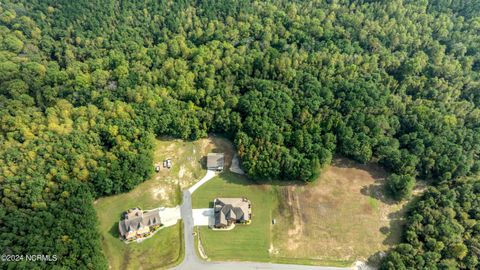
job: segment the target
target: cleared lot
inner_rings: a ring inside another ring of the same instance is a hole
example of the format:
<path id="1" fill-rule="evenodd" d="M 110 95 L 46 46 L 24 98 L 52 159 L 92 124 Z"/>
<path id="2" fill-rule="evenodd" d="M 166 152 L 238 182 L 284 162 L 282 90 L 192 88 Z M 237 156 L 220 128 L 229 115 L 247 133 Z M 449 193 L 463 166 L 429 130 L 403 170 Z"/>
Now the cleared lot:
<path id="1" fill-rule="evenodd" d="M 384 181 L 386 174 L 381 168 L 375 165 L 362 165 L 347 159 L 335 159 L 332 165 L 325 170 L 316 182 L 308 185 L 291 185 L 278 187 L 279 205 L 273 216 L 277 222 L 273 227 L 273 231 L 271 255 L 280 258 L 293 258 L 324 261 L 352 263 L 358 260 L 366 260 L 377 252 L 386 250 L 393 245 L 399 242 L 404 205 L 395 203 L 384 196 Z"/>

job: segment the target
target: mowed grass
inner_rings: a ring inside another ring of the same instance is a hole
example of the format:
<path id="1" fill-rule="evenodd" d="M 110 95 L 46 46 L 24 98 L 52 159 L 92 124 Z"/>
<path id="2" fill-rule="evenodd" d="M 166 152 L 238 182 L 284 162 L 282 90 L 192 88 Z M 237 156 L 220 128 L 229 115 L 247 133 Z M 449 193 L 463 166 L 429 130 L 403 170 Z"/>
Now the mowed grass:
<path id="1" fill-rule="evenodd" d="M 271 239 L 271 211 L 275 202 L 275 197 L 272 192 L 272 187 L 268 185 L 257 185 L 243 176 L 228 172 L 224 172 L 208 182 L 195 191 L 192 197 L 193 208 L 207 208 L 212 207 L 213 199 L 217 197 L 246 197 L 252 201 L 252 223 L 248 225 L 237 225 L 233 230 L 227 231 L 214 231 L 205 226 L 201 226 L 199 230 L 199 234 L 201 242 L 207 256 L 212 260 L 240 260 L 263 261 L 269 261 L 269 247 Z"/>
<path id="2" fill-rule="evenodd" d="M 100 199 L 94 204 L 99 220 L 99 227 L 102 238 L 102 244 L 104 253 L 108 259 L 111 269 L 153 269 L 164 268 L 173 264 L 179 261 L 183 253 L 182 231 L 183 229 L 180 222 L 173 226 L 162 229 L 152 237 L 140 243 L 135 243 L 126 244 L 118 238 L 118 223 L 122 212 L 129 208 L 138 206 L 144 209 L 150 209 L 160 206 L 147 196 L 142 196 L 140 190 L 150 183 L 143 183 L 131 192 L 115 196 Z"/>
<path id="3" fill-rule="evenodd" d="M 190 142 L 165 138 L 156 141 L 156 148 L 154 154 L 154 163 L 162 165 L 164 159 L 171 158 L 174 166 L 169 170 L 162 167 L 160 173 L 154 173 L 152 177 L 139 185 L 134 189 L 126 193 L 98 199 L 94 204 L 99 221 L 99 229 L 101 233 L 103 250 L 109 262 L 111 269 L 153 269 L 166 268 L 180 262 L 183 255 L 182 227 L 180 222 L 173 226 L 162 229 L 152 237 L 140 243 L 124 244 L 118 237 L 118 224 L 122 212 L 133 207 L 139 207 L 146 210 L 161 207 L 173 207 L 181 203 L 181 185 L 187 186 L 203 176 L 207 171 L 201 167 L 202 157 L 209 149 L 213 147 L 210 139 L 206 139 Z"/>
<path id="4" fill-rule="evenodd" d="M 213 199 L 217 197 L 248 197 L 252 202 L 252 210 L 253 216 L 251 225 L 239 225 L 230 231 L 214 231 L 205 226 L 198 227 L 200 243 L 209 260 L 219 261 L 232 260 L 258 261 L 348 267 L 358 260 L 367 261 L 380 251 L 385 251 L 399 242 L 406 203 L 398 204 L 386 197 L 384 191 L 386 173 L 379 167 L 372 164 L 362 165 L 347 159 L 337 158 L 314 183 L 306 184 L 295 182 L 271 182 L 267 184 L 257 184 L 244 176 L 226 172 L 211 180 L 198 189 L 193 195 L 193 208 L 213 207 Z M 271 224 L 274 217 L 276 224 Z"/>

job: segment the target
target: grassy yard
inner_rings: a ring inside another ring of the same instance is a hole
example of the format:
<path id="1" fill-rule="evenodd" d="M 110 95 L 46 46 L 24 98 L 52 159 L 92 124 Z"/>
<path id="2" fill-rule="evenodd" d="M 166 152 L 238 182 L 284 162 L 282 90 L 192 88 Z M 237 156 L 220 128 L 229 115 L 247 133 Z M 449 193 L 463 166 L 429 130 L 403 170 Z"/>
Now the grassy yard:
<path id="1" fill-rule="evenodd" d="M 162 167 L 160 172 L 155 174 L 150 178 L 129 192 L 113 196 L 98 199 L 94 204 L 99 220 L 99 227 L 102 237 L 103 250 L 109 261 L 111 269 L 153 269 L 164 268 L 180 261 L 183 255 L 182 232 L 183 228 L 180 224 L 162 229 L 152 237 L 140 243 L 125 244 L 118 239 L 118 223 L 122 212 L 133 207 L 139 207 L 146 210 L 161 207 L 173 207 L 181 203 L 181 188 L 189 186 L 202 177 L 207 172 L 202 166 L 202 157 L 209 151 L 217 146 L 217 141 L 222 139 L 204 139 L 192 142 L 164 138 L 156 141 L 156 149 L 154 155 L 154 162 L 161 165 L 164 159 L 171 158 L 174 166 L 168 170 Z"/>
<path id="2" fill-rule="evenodd" d="M 327 167 L 316 182 L 306 185 L 295 183 L 277 182 L 259 185 L 245 177 L 226 172 L 206 183 L 193 194 L 193 208 L 210 208 L 215 197 L 248 197 L 252 202 L 252 212 L 253 216 L 251 225 L 239 225 L 230 231 L 214 231 L 204 226 L 199 228 L 200 242 L 208 258 L 212 260 L 239 260 L 338 266 L 350 266 L 357 260 L 366 260 L 376 253 L 387 249 L 399 241 L 405 205 L 394 203 L 384 196 L 383 187 L 386 173 L 376 165 L 361 165 L 346 159 L 336 159 L 331 166 Z M 276 224 L 272 226 L 272 218 L 276 218 Z"/>
<path id="3" fill-rule="evenodd" d="M 180 261 L 183 251 L 182 233 L 183 229 L 180 222 L 173 226 L 162 229 L 152 237 L 140 243 L 135 243 L 126 244 L 118 239 L 118 223 L 121 213 L 127 209 L 134 206 L 139 206 L 145 209 L 153 208 L 152 202 L 148 200 L 144 200 L 129 193 L 101 199 L 95 204 L 95 206 L 100 223 L 100 230 L 102 237 L 103 250 L 108 259 L 111 269 L 153 269 L 164 268 Z"/>
<path id="4" fill-rule="evenodd" d="M 232 231 L 213 231 L 204 226 L 200 227 L 199 233 L 202 245 L 208 257 L 213 260 L 238 260 L 269 261 L 269 247 L 271 239 L 270 227 L 271 221 L 271 211 L 275 201 L 271 186 L 263 185 L 255 185 L 245 177 L 227 172 L 225 172 L 211 180 L 202 186 L 193 194 L 192 198 L 193 208 L 205 208 L 212 207 L 213 199 L 217 197 L 246 197 L 252 201 L 252 223 L 248 225 L 237 225 Z"/>

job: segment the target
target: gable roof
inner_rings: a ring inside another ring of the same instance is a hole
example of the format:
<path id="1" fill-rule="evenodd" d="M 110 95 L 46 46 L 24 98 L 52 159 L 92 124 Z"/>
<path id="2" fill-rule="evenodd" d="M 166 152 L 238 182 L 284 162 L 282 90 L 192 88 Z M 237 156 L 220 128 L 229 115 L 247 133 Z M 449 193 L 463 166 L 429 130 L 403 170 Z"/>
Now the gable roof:
<path id="1" fill-rule="evenodd" d="M 127 232 L 136 231 L 148 226 L 148 227 L 161 224 L 161 220 L 160 215 L 158 210 L 149 211 L 147 212 L 142 212 L 139 208 L 129 209 L 124 219 L 119 222 L 119 231 L 122 236 L 125 236 Z"/>
<path id="2" fill-rule="evenodd" d="M 228 221 L 248 221 L 249 219 L 248 210 L 250 201 L 244 198 L 216 198 L 214 201 L 214 209 L 215 225 L 227 225 Z"/>

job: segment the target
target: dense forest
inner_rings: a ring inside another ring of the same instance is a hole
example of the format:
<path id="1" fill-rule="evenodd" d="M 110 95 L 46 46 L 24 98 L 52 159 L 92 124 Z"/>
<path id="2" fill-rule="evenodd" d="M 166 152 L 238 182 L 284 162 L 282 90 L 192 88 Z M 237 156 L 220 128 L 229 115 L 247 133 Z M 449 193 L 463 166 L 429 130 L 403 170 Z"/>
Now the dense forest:
<path id="1" fill-rule="evenodd" d="M 388 191 L 398 200 L 408 198 L 417 178 L 428 180 L 432 185 L 408 214 L 403 242 L 388 255 L 382 266 L 386 269 L 475 269 L 480 267 L 480 183 L 476 177 L 480 170 L 480 2 L 473 0 L 448 1 L 402 0 L 385 1 L 363 0 L 266 1 L 122 0 L 7 0 L 0 3 L 0 254 L 58 254 L 56 262 L 14 263 L 0 262 L 1 269 L 107 269 L 107 263 L 101 251 L 92 202 L 96 197 L 128 191 L 147 178 L 152 172 L 153 137 L 163 135 L 192 140 L 219 132 L 233 140 L 249 176 L 259 181 L 274 179 L 310 181 L 316 178 L 337 152 L 362 163 L 376 161 L 393 174 L 387 180 Z"/>

